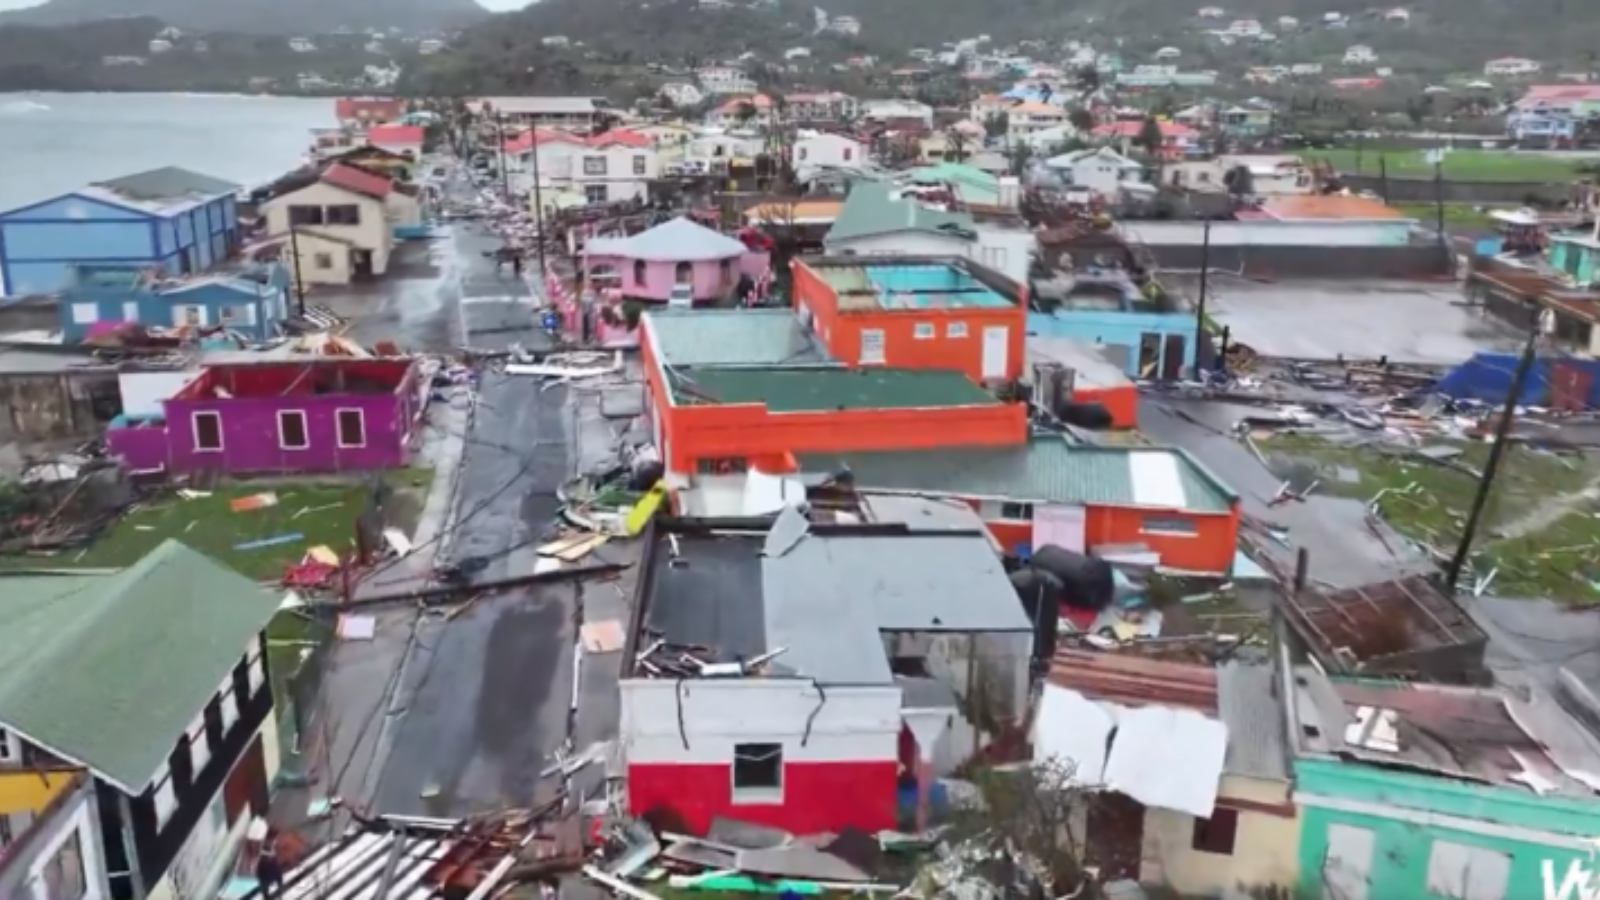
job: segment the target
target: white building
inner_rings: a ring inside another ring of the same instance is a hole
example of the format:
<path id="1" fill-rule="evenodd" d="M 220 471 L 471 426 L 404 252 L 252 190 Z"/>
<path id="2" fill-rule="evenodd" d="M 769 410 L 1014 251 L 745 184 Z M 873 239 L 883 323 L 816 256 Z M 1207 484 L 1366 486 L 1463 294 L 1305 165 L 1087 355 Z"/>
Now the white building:
<path id="1" fill-rule="evenodd" d="M 1155 51 L 1154 58 L 1161 60 L 1172 60 L 1180 58 L 1183 52 L 1178 48 L 1171 46 L 1165 46 Z"/>
<path id="2" fill-rule="evenodd" d="M 481 98 L 468 102 L 468 107 L 477 114 L 499 115 L 507 126 L 565 128 L 586 131 L 593 128 L 602 113 L 602 106 L 592 97 L 544 97 L 502 96 Z"/>
<path id="3" fill-rule="evenodd" d="M 298 254 L 298 275 L 307 283 L 341 285 L 385 274 L 393 243 L 393 226 L 399 222 L 401 208 L 389 200 L 395 190 L 389 179 L 337 163 L 324 170 L 319 180 L 268 200 L 260 209 L 270 237 L 293 236 Z"/>
<path id="4" fill-rule="evenodd" d="M 1227 172 L 1244 167 L 1250 174 L 1250 194 L 1262 197 L 1308 195 L 1314 190 L 1313 178 L 1301 158 L 1291 155 L 1224 155 L 1208 160 L 1186 160 L 1167 164 L 1161 171 L 1168 184 L 1200 191 L 1227 191 Z"/>
<path id="5" fill-rule="evenodd" d="M 761 94 L 751 96 L 730 98 L 708 113 L 706 117 L 706 124 L 713 128 L 749 128 L 773 125 L 775 118 L 775 106 L 768 96 Z"/>
<path id="6" fill-rule="evenodd" d="M 784 59 L 790 61 L 798 59 L 809 58 L 812 54 L 811 49 L 804 47 L 793 47 L 785 50 L 783 54 Z"/>
<path id="7" fill-rule="evenodd" d="M 934 113 L 933 107 L 920 102 L 904 100 L 865 100 L 860 103 L 861 116 L 869 120 L 882 122 L 903 119 L 918 119 L 928 128 L 932 128 Z"/>
<path id="8" fill-rule="evenodd" d="M 848 136 L 827 132 L 817 132 L 801 130 L 793 146 L 793 164 L 797 169 L 803 166 L 859 167 L 867 160 L 867 147 L 863 143 Z"/>
<path id="9" fill-rule="evenodd" d="M 1220 19 L 1225 17 L 1226 13 L 1225 9 L 1215 6 L 1208 6 L 1200 8 L 1197 13 L 1198 17 L 1206 19 Z"/>
<path id="10" fill-rule="evenodd" d="M 1248 38 L 1253 38 L 1259 35 L 1264 30 L 1259 21 L 1252 19 L 1234 20 L 1223 33 L 1233 37 Z"/>
<path id="11" fill-rule="evenodd" d="M 1378 61 L 1378 56 L 1369 45 L 1353 45 L 1345 51 L 1342 61 L 1344 65 L 1355 65 L 1370 64 Z"/>
<path id="12" fill-rule="evenodd" d="M 557 47 L 568 47 L 570 43 L 570 39 L 563 35 L 550 35 L 541 39 L 542 46 Z"/>
<path id="13" fill-rule="evenodd" d="M 288 45 L 292 51 L 299 53 L 307 53 L 316 51 L 316 46 L 310 39 L 303 37 L 293 37 L 288 40 Z"/>
<path id="14" fill-rule="evenodd" d="M 786 105 L 785 114 L 790 120 L 803 122 L 808 121 L 820 122 L 853 120 L 859 114 L 859 104 L 855 97 L 841 92 L 791 93 L 785 97 Z"/>
<path id="15" fill-rule="evenodd" d="M 151 39 L 148 44 L 148 49 L 150 53 L 155 54 L 165 53 L 171 50 L 173 46 L 172 42 L 167 39 Z"/>
<path id="16" fill-rule="evenodd" d="M 1542 64 L 1534 60 L 1521 58 L 1502 58 L 1488 61 L 1484 67 L 1484 75 L 1491 77 L 1518 77 L 1536 74 L 1542 70 Z"/>
<path id="17" fill-rule="evenodd" d="M 1401 8 L 1393 8 L 1384 12 L 1383 16 L 1384 20 L 1394 23 L 1401 24 L 1409 24 L 1411 16 L 1408 10 Z"/>
<path id="18" fill-rule="evenodd" d="M 594 138 L 577 156 L 571 172 L 571 184 L 591 203 L 621 202 L 648 198 L 648 182 L 660 176 L 658 154 L 648 140 L 642 145 L 624 134 L 615 135 L 607 134 Z"/>
<path id="19" fill-rule="evenodd" d="M 1323 65 L 1320 63 L 1298 63 L 1290 65 L 1290 74 L 1296 76 L 1309 76 L 1320 75 L 1323 71 Z"/>
<path id="20" fill-rule="evenodd" d="M 701 87 L 707 92 L 713 94 L 751 94 L 757 90 L 757 85 L 741 68 L 732 66 L 708 66 L 696 70 L 696 77 Z"/>
<path id="21" fill-rule="evenodd" d="M 1279 31 L 1286 32 L 1297 30 L 1301 22 L 1295 17 L 1285 15 L 1278 18 L 1277 23 Z"/>
<path id="22" fill-rule="evenodd" d="M 422 55 L 433 55 L 443 51 L 446 47 L 445 42 L 439 39 L 431 38 L 419 40 L 417 46 L 418 53 Z"/>
<path id="23" fill-rule="evenodd" d="M 861 30 L 861 25 L 858 19 L 852 16 L 839 16 L 834 18 L 829 22 L 828 29 L 835 33 L 853 36 L 859 34 Z"/>
<path id="24" fill-rule="evenodd" d="M 1101 148 L 1068 153 L 1051 158 L 1045 162 L 1046 167 L 1057 175 L 1068 185 L 1088 188 L 1106 196 L 1115 196 L 1123 184 L 1142 182 L 1145 170 L 1143 166 L 1110 148 Z"/>
<path id="25" fill-rule="evenodd" d="M 1007 111 L 1007 137 L 1012 143 L 1025 142 L 1038 132 L 1059 128 L 1067 123 L 1067 115 L 1065 110 L 1058 106 L 1035 101 L 1031 101 L 1018 104 Z"/>
<path id="26" fill-rule="evenodd" d="M 674 106 L 679 107 L 690 107 L 698 105 L 704 101 L 706 95 L 696 85 L 685 82 L 669 82 L 661 87 L 658 93 Z"/>

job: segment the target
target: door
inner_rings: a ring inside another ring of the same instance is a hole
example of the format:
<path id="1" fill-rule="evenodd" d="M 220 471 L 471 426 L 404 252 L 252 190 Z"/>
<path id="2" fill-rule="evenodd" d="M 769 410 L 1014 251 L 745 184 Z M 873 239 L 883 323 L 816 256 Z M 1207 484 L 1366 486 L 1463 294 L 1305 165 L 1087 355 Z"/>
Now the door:
<path id="1" fill-rule="evenodd" d="M 1139 802 L 1114 791 L 1103 791 L 1089 795 L 1085 829 L 1085 863 L 1097 870 L 1097 879 L 1101 884 L 1122 879 L 1139 880 L 1143 855 L 1142 840 L 1145 808 Z"/>
<path id="2" fill-rule="evenodd" d="M 1184 373 L 1186 350 L 1186 339 L 1180 335 L 1169 334 L 1164 337 L 1162 367 L 1162 377 L 1167 380 L 1181 380 Z"/>
<path id="3" fill-rule="evenodd" d="M 985 380 L 1006 378 L 1008 365 L 1009 328 L 1005 326 L 990 326 L 984 328 L 982 350 L 982 375 Z"/>
<path id="4" fill-rule="evenodd" d="M 353 276 L 358 279 L 369 279 L 373 273 L 373 252 L 369 250 L 352 250 Z"/>
<path id="5" fill-rule="evenodd" d="M 1328 827 L 1327 836 L 1328 843 L 1323 863 L 1323 881 L 1329 900 L 1368 900 L 1370 888 L 1370 871 L 1375 837 L 1370 830 L 1346 825 L 1334 824 Z"/>

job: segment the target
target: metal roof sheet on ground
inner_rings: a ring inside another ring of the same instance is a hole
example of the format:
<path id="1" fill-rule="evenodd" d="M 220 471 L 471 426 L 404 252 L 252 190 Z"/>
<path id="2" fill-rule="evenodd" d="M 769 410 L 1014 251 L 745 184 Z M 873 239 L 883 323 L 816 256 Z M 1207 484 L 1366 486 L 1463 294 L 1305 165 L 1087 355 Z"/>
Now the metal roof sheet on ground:
<path id="1" fill-rule="evenodd" d="M 353 832 L 335 842 L 318 848 L 286 875 L 279 896 L 286 900 L 427 900 L 437 896 L 436 886 L 424 880 L 462 838 L 442 830 L 407 832 L 374 829 Z M 388 891 L 381 890 L 386 872 L 398 848 L 399 855 Z M 262 900 L 264 895 L 257 886 L 238 900 Z"/>
<path id="2" fill-rule="evenodd" d="M 645 315 L 646 327 L 656 354 L 669 366 L 747 366 L 800 365 L 830 362 L 827 351 L 807 328 L 789 310 L 685 310 L 649 312 Z"/>
<path id="3" fill-rule="evenodd" d="M 633 260 L 672 262 L 701 262 L 737 258 L 748 252 L 748 248 L 740 241 L 712 230 L 683 217 L 679 217 L 633 236 L 624 238 L 592 238 L 585 246 L 585 254 L 591 256 L 618 256 Z"/>
<path id="4" fill-rule="evenodd" d="M 1001 448 L 947 448 L 923 451 L 897 451 L 796 455 L 802 472 L 810 476 L 830 475 L 848 468 L 860 489 L 940 494 L 1033 502 L 1159 507 L 1202 513 L 1222 513 L 1230 511 L 1234 496 L 1179 449 L 1074 445 L 1057 435 L 1035 435 L 1026 445 Z"/>
<path id="5" fill-rule="evenodd" d="M 674 370 L 672 384 L 675 405 L 731 404 L 761 404 L 774 413 L 818 412 L 844 410 L 927 409 L 997 405 L 1000 401 L 961 373 L 955 371 L 882 368 L 751 367 L 745 368 L 699 368 Z"/>

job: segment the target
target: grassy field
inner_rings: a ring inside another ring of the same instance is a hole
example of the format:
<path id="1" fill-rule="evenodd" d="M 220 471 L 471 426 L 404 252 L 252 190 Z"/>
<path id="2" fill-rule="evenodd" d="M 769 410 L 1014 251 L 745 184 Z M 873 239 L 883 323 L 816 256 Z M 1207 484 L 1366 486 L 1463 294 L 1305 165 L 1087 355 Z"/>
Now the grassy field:
<path id="1" fill-rule="evenodd" d="M 140 505 L 122 518 L 90 547 L 52 557 L 13 557 L 3 560 L 8 567 L 42 566 L 81 568 L 119 568 L 132 564 L 167 539 L 174 538 L 253 579 L 266 580 L 282 576 L 285 565 L 300 561 L 311 546 L 325 545 L 339 553 L 347 552 L 354 537 L 356 520 L 366 501 L 368 489 L 360 484 L 305 482 L 285 483 L 253 482 L 221 485 L 204 496 L 186 500 L 174 492 Z M 385 476 L 398 491 L 425 497 L 434 473 L 426 469 L 401 469 Z M 269 493 L 276 496 L 277 504 L 236 513 L 230 505 L 234 499 Z M 238 545 L 287 535 L 300 535 L 290 542 L 242 550 Z"/>
<path id="2" fill-rule="evenodd" d="M 1447 153 L 1443 161 L 1443 178 L 1452 181 L 1512 182 L 1569 182 L 1578 176 L 1574 159 L 1504 151 L 1454 150 Z M 1307 151 L 1308 158 L 1327 160 L 1338 172 L 1374 176 L 1380 175 L 1380 159 L 1389 176 L 1399 178 L 1433 178 L 1434 170 L 1424 150 L 1384 150 L 1368 149 L 1359 152 L 1353 148 L 1338 148 L 1327 150 Z"/>
<path id="3" fill-rule="evenodd" d="M 1538 596 L 1575 604 L 1600 604 L 1600 519 L 1600 460 L 1592 456 L 1561 457 L 1518 446 L 1507 451 L 1474 543 L 1472 567 L 1479 576 L 1498 569 L 1490 592 L 1505 596 Z M 1322 478 L 1317 491 L 1366 500 L 1388 491 L 1377 503 L 1381 516 L 1400 533 L 1446 552 L 1453 551 L 1462 533 L 1478 483 L 1473 475 L 1431 462 L 1368 448 L 1340 446 L 1302 437 L 1278 436 L 1257 443 L 1274 462 L 1313 464 Z M 1455 462 L 1481 473 L 1488 455 L 1488 446 L 1464 443 Z"/>

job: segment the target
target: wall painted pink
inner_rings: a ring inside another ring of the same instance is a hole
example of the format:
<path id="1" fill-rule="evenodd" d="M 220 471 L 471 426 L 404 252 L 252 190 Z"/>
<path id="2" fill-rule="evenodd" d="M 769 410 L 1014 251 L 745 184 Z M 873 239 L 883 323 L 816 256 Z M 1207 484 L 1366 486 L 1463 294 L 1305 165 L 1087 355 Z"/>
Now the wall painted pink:
<path id="1" fill-rule="evenodd" d="M 679 263 L 668 261 L 643 261 L 643 279 L 633 260 L 625 257 L 592 255 L 585 257 L 585 270 L 591 273 L 600 267 L 606 267 L 621 276 L 620 289 L 625 296 L 666 302 L 671 299 L 672 290 L 679 280 Z M 763 251 L 748 251 L 741 257 L 718 261 L 708 261 L 689 263 L 693 300 L 720 300 L 736 287 L 741 273 L 757 278 L 770 268 L 770 255 Z"/>

